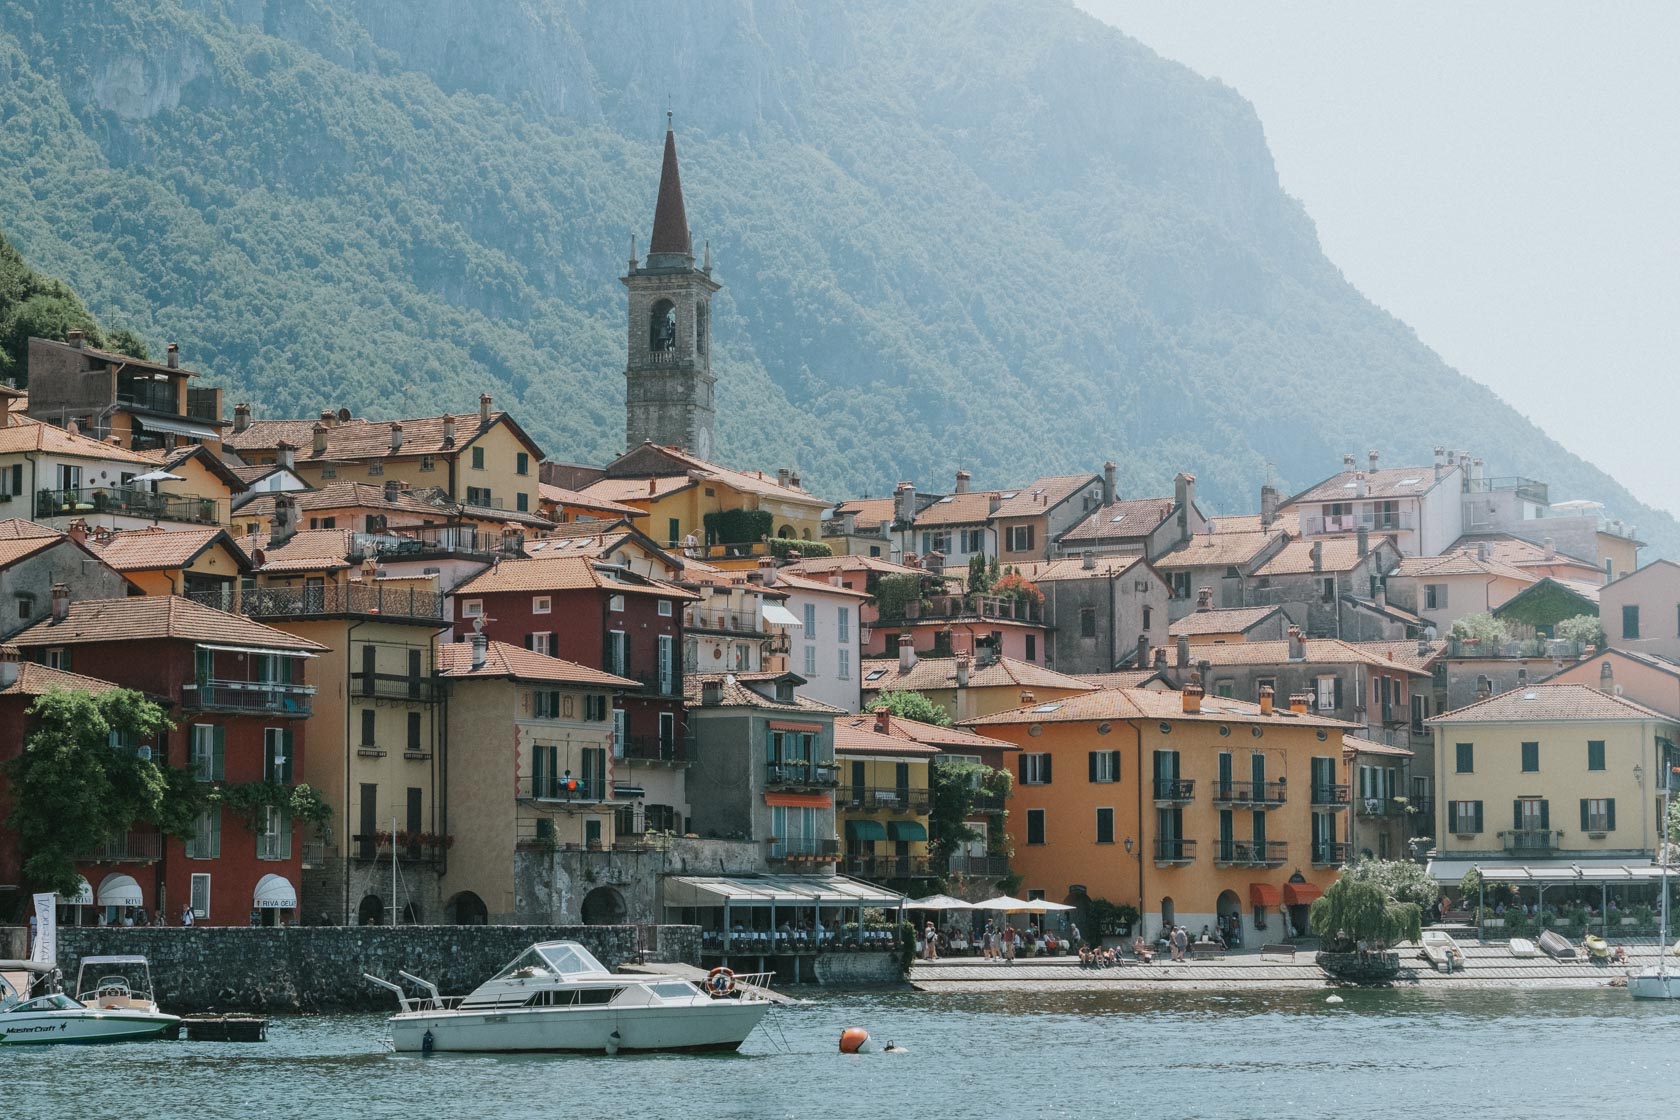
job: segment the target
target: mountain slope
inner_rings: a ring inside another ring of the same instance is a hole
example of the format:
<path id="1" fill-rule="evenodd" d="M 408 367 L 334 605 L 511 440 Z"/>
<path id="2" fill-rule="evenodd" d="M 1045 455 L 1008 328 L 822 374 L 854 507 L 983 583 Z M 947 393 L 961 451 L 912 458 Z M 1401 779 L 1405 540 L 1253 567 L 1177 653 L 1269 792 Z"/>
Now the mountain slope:
<path id="1" fill-rule="evenodd" d="M 37 267 L 68 279 L 101 318 L 182 342 L 185 356 L 271 416 L 344 405 L 379 416 L 456 406 L 493 391 L 558 459 L 603 460 L 622 441 L 623 267 L 632 233 L 646 244 L 665 104 L 675 107 L 691 228 L 710 245 L 723 283 L 714 329 L 723 455 L 741 463 L 796 466 L 827 494 L 883 493 L 900 477 L 937 487 L 962 465 L 984 486 L 1117 460 L 1128 489 L 1159 492 L 1178 468 L 1196 472 L 1211 507 L 1250 509 L 1267 467 L 1288 487 L 1329 474 L 1350 450 L 1424 462 L 1435 443 L 1474 449 L 1497 472 L 1548 478 L 1555 496 L 1603 499 L 1661 550 L 1680 553 L 1680 527 L 1545 436 L 1492 394 L 1449 369 L 1404 326 L 1363 299 L 1321 254 L 1309 218 L 1279 188 L 1259 122 L 1243 99 L 1069 8 L 1046 5 L 826 4 L 549 0 L 486 7 L 457 0 L 105 0 L 0 0 L 0 222 Z"/>

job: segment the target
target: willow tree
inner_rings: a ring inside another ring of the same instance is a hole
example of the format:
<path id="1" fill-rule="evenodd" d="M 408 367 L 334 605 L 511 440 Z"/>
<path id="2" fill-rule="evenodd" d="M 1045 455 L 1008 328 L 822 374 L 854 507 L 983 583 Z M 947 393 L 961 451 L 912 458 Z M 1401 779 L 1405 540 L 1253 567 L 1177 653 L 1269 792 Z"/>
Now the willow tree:
<path id="1" fill-rule="evenodd" d="M 1325 936 L 1345 944 L 1364 942 L 1373 950 L 1386 949 L 1390 944 L 1421 938 L 1421 908 L 1414 903 L 1399 901 L 1375 880 L 1341 877 L 1310 906 L 1310 917 L 1313 928 L 1322 931 Z"/>

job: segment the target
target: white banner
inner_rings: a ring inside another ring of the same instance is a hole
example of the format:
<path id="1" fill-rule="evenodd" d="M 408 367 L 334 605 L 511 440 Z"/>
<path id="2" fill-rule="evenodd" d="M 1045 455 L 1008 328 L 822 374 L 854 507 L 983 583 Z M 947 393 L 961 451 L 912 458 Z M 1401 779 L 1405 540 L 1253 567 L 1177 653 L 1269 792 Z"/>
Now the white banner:
<path id="1" fill-rule="evenodd" d="M 36 928 L 29 958 L 31 964 L 45 966 L 48 970 L 56 965 L 56 894 L 34 894 L 35 922 Z"/>

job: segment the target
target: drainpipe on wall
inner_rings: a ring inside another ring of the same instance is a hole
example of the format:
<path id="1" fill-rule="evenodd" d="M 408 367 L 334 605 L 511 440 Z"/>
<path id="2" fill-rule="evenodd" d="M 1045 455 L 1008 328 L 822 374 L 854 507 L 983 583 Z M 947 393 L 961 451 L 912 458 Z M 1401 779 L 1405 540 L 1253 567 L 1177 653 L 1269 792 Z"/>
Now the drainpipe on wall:
<path id="1" fill-rule="evenodd" d="M 432 705 L 432 722 L 434 790 L 434 811 L 440 836 L 449 834 L 447 810 L 447 722 L 439 718 L 440 709 L 446 710 L 447 699 Z M 438 644 L 445 636 L 452 635 L 453 626 L 430 634 L 428 651 L 433 655 L 432 672 L 432 686 L 440 690 L 444 687 L 438 678 L 435 655 Z M 445 845 L 441 849 L 438 859 L 437 874 L 440 881 L 440 902 L 442 893 L 441 878 L 447 875 L 449 847 Z"/>
<path id="2" fill-rule="evenodd" d="M 350 801 L 352 744 L 351 731 L 351 697 L 354 691 L 346 678 L 344 685 L 344 751 L 343 812 L 340 829 L 342 852 L 340 859 L 343 878 L 343 924 L 352 925 L 350 906 L 350 815 L 348 811 Z M 355 622 L 346 630 L 345 661 L 345 673 L 347 678 L 353 661 L 350 652 L 352 635 L 364 622 Z M 393 898 L 393 908 L 397 904 Z"/>

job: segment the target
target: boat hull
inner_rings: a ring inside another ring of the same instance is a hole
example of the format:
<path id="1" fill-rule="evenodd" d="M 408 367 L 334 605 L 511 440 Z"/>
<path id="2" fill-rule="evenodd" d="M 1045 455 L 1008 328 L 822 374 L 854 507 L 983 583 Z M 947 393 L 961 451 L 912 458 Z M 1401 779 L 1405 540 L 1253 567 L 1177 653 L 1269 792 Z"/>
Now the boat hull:
<path id="1" fill-rule="evenodd" d="M 1680 999 L 1680 972 L 1672 973 L 1654 971 L 1630 975 L 1628 979 L 1628 991 L 1630 996 L 1636 999 L 1667 1000 Z"/>
<path id="2" fill-rule="evenodd" d="M 405 1053 L 424 1052 L 426 1032 L 432 1033 L 432 1052 L 580 1052 L 603 1053 L 730 1051 L 737 1050 L 770 1008 L 766 1001 L 714 1000 L 686 1007 L 575 1008 L 559 1009 L 538 1008 L 480 1012 L 414 1012 L 396 1015 L 389 1020 L 393 1050 Z"/>
<path id="3" fill-rule="evenodd" d="M 0 1045 L 81 1044 L 153 1040 L 179 1026 L 180 1019 L 176 1016 L 136 1011 L 89 1011 L 53 1011 L 12 1013 L 0 1016 Z"/>

